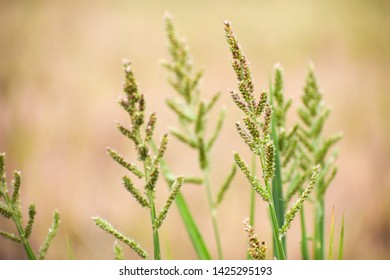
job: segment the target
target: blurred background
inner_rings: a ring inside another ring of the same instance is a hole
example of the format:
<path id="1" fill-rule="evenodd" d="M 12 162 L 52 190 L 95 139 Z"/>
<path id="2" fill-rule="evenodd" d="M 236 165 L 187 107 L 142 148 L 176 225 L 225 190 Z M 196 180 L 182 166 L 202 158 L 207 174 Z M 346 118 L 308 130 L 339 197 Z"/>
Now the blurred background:
<path id="1" fill-rule="evenodd" d="M 22 170 L 22 199 L 25 216 L 29 203 L 35 203 L 38 211 L 31 245 L 37 250 L 44 240 L 54 210 L 58 209 L 62 218 L 60 231 L 48 253 L 48 259 L 113 259 L 113 238 L 94 226 L 91 217 L 98 215 L 107 219 L 121 231 L 137 240 L 151 253 L 152 245 L 148 211 L 140 207 L 121 185 L 121 178 L 126 172 L 106 154 L 105 147 L 112 147 L 129 159 L 135 159 L 133 146 L 114 128 L 116 120 L 127 125 L 126 115 L 117 103 L 123 82 L 122 59 L 127 58 L 132 62 L 141 90 L 146 96 L 148 112 L 156 111 L 158 118 L 156 139 L 177 121 L 163 100 L 175 94 L 167 82 L 167 74 L 159 62 L 169 58 L 163 20 L 164 11 L 170 11 L 178 33 L 185 37 L 194 59 L 195 69 L 206 69 L 202 85 L 203 97 L 208 100 L 217 90 L 225 93 L 217 105 L 227 107 L 227 119 L 213 155 L 212 182 L 218 189 L 232 165 L 232 150 L 239 151 L 249 161 L 248 149 L 235 131 L 234 122 L 241 118 L 241 114 L 230 99 L 228 90 L 237 88 L 234 73 L 230 66 L 230 57 L 224 36 L 223 20 L 230 21 L 251 64 L 257 92 L 266 88 L 275 63 L 281 63 L 284 69 L 286 95 L 295 99 L 290 114 L 293 121 L 302 91 L 308 63 L 312 61 L 326 103 L 334 108 L 326 127 L 327 136 L 341 131 L 345 136 L 337 146 L 339 172 L 327 194 L 327 224 L 329 229 L 331 211 L 334 206 L 337 237 L 340 230 L 341 219 L 345 214 L 345 259 L 390 259 L 390 94 L 390 0 L 317 1 L 301 0 L 271 1 L 204 0 L 190 1 L 91 1 L 0 1 L 0 152 L 6 152 L 7 175 L 10 182 L 13 170 Z M 249 214 L 249 188 L 244 177 L 238 174 L 218 213 L 225 259 L 245 258 L 246 236 L 241 221 Z M 163 258 L 190 259 L 196 258 L 175 205 L 161 230 Z M 216 252 L 205 192 L 202 186 L 183 187 L 183 192 L 214 256 Z M 175 174 L 198 174 L 196 155 L 172 138 L 166 158 Z M 265 206 L 259 200 L 256 230 L 261 239 L 271 244 L 270 230 Z M 0 238 L 0 259 L 22 259 L 26 256 L 20 245 Z M 292 226 L 288 244 L 288 256 L 299 260 L 299 221 Z M 168 195 L 165 184 L 161 182 L 157 196 L 159 209 Z M 0 229 L 14 230 L 11 224 L 0 218 Z M 126 250 L 126 258 L 138 257 Z"/>

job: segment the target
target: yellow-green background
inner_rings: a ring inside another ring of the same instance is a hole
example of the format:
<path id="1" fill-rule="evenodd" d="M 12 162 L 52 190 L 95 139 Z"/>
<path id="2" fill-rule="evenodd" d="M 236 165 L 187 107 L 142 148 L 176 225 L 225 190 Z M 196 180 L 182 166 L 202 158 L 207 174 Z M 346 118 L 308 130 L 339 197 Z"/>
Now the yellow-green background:
<path id="1" fill-rule="evenodd" d="M 293 121 L 302 91 L 307 65 L 312 60 L 326 103 L 334 108 L 326 127 L 327 134 L 342 131 L 345 136 L 339 144 L 339 173 L 327 193 L 327 233 L 328 237 L 331 212 L 334 206 L 337 236 L 340 229 L 341 217 L 345 214 L 345 259 L 390 259 L 390 109 L 390 0 L 318 1 L 300 0 L 228 1 L 15 1 L 0 0 L 0 152 L 6 152 L 9 181 L 14 169 L 22 170 L 22 200 L 25 213 L 29 202 L 35 202 L 38 211 L 31 245 L 38 250 L 50 224 L 53 210 L 58 209 L 63 217 L 60 231 L 48 253 L 49 259 L 112 259 L 113 238 L 94 226 L 91 217 L 99 215 L 111 221 L 117 228 L 136 239 L 152 254 L 151 239 L 148 211 L 139 207 L 121 185 L 121 177 L 126 172 L 106 155 L 105 147 L 113 147 L 130 159 L 135 159 L 133 146 L 115 129 L 115 121 L 126 123 L 128 119 L 117 103 L 123 80 L 121 60 L 127 58 L 132 61 L 142 92 L 146 95 L 148 112 L 158 111 L 157 137 L 176 124 L 175 116 L 165 106 L 164 99 L 174 94 L 166 81 L 167 74 L 158 61 L 168 58 L 163 20 L 164 11 L 169 11 L 173 15 L 176 28 L 187 40 L 197 68 L 204 68 L 206 72 L 202 87 L 205 99 L 218 90 L 224 93 L 218 105 L 227 107 L 227 119 L 213 156 L 212 184 L 219 188 L 232 163 L 232 150 L 240 151 L 246 159 L 250 159 L 247 147 L 237 135 L 233 125 L 242 115 L 229 98 L 228 90 L 237 86 L 230 64 L 230 55 L 224 38 L 223 21 L 230 20 L 251 64 L 257 92 L 266 88 L 275 63 L 282 63 L 285 75 L 286 95 L 295 99 L 290 115 Z M 218 213 L 225 258 L 236 259 L 245 257 L 246 237 L 241 221 L 248 215 L 249 187 L 243 175 L 239 173 Z M 175 205 L 161 230 L 163 258 L 190 259 L 195 257 Z M 215 250 L 205 191 L 202 186 L 184 186 L 183 191 L 214 256 Z M 172 138 L 166 158 L 176 174 L 197 174 L 196 155 Z M 271 235 L 265 206 L 259 201 L 256 231 L 271 246 Z M 0 259 L 24 258 L 22 247 L 0 238 Z M 299 221 L 292 226 L 288 244 L 289 258 L 299 259 Z M 167 196 L 166 186 L 160 183 L 157 196 L 159 209 Z M 13 229 L 11 224 L 1 218 L 0 229 Z M 127 258 L 137 258 L 134 254 L 126 251 Z"/>

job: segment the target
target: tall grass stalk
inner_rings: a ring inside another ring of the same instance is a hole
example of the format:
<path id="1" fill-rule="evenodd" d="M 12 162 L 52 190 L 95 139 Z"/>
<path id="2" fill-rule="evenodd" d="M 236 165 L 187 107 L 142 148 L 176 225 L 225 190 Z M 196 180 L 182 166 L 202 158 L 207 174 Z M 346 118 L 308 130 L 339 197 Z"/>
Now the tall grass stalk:
<path id="1" fill-rule="evenodd" d="M 177 116 L 179 127 L 175 127 L 171 128 L 171 132 L 174 137 L 198 153 L 198 165 L 202 175 L 199 181 L 205 186 L 206 194 L 212 226 L 217 249 L 218 259 L 223 259 L 223 255 L 221 241 L 221 237 L 218 226 L 217 209 L 230 185 L 235 173 L 235 168 L 228 174 L 227 178 L 222 185 L 217 195 L 214 195 L 212 183 L 210 179 L 212 167 L 212 149 L 221 131 L 225 117 L 225 110 L 220 110 L 213 132 L 209 138 L 206 137 L 209 116 L 219 98 L 220 93 L 215 94 L 209 102 L 202 99 L 199 83 L 203 75 L 203 71 L 193 72 L 193 64 L 187 46 L 184 41 L 177 36 L 170 16 L 166 15 L 165 19 L 171 62 L 164 62 L 164 65 L 170 74 L 169 81 L 177 95 L 167 100 L 167 105 Z"/>
<path id="2" fill-rule="evenodd" d="M 129 177 L 125 176 L 122 178 L 125 189 L 133 196 L 140 206 L 149 209 L 151 227 L 153 240 L 154 260 L 161 260 L 161 252 L 159 234 L 159 229 L 163 223 L 172 204 L 178 194 L 183 183 L 183 177 L 177 177 L 172 183 L 170 190 L 170 194 L 163 207 L 158 214 L 156 208 L 156 185 L 161 169 L 160 163 L 162 160 L 168 145 L 168 135 L 164 134 L 161 138 L 159 145 L 152 156 L 153 144 L 153 139 L 157 118 L 155 113 L 151 113 L 146 121 L 145 116 L 146 102 L 143 94 L 140 93 L 133 70 L 129 61 L 124 62 L 125 77 L 124 90 L 126 97 L 120 99 L 119 103 L 128 114 L 131 122 L 130 128 L 117 124 L 118 130 L 133 143 L 138 156 L 138 161 L 142 164 L 143 172 L 138 168 L 136 164 L 129 163 L 120 155 L 115 151 L 109 148 L 107 150 L 112 159 L 129 171 L 132 175 L 144 180 L 144 185 L 143 192 L 137 188 Z M 109 222 L 98 217 L 94 217 L 95 224 L 103 230 L 112 235 L 117 239 L 127 245 L 142 258 L 148 258 L 148 254 L 137 242 L 132 239 L 127 237 L 112 226 Z M 115 254 L 118 256 L 118 250 L 114 250 Z"/>

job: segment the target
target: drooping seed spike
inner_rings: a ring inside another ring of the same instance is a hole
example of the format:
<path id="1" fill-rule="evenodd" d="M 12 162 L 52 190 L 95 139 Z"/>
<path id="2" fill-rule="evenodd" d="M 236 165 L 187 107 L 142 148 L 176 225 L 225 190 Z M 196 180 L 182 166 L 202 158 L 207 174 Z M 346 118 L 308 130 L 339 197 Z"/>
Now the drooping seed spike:
<path id="1" fill-rule="evenodd" d="M 13 185 L 13 190 L 12 199 L 11 201 L 14 206 L 20 199 L 20 194 L 21 178 L 21 174 L 19 171 L 15 171 L 14 174 L 14 179 L 12 183 Z"/>
<path id="2" fill-rule="evenodd" d="M 152 140 L 155 127 L 156 121 L 156 113 L 152 113 L 149 117 L 149 120 L 146 129 L 145 143 L 149 144 Z"/>
<path id="3" fill-rule="evenodd" d="M 263 132 L 265 137 L 270 136 L 271 131 L 272 113 L 272 109 L 270 105 L 268 104 L 266 104 L 265 108 L 264 117 Z"/>
<path id="4" fill-rule="evenodd" d="M 266 91 L 262 91 L 260 96 L 259 101 L 255 109 L 255 114 L 258 118 L 263 112 L 265 107 L 268 102 L 268 93 Z"/>
<path id="5" fill-rule="evenodd" d="M 247 105 L 241 100 L 239 96 L 235 91 L 231 91 L 231 96 L 233 101 L 239 109 L 241 109 L 246 115 L 249 111 L 249 109 Z"/>
<path id="6" fill-rule="evenodd" d="M 205 121 L 206 107 L 204 103 L 202 102 L 200 102 L 196 119 L 195 124 L 195 133 L 198 135 L 200 135 L 205 128 Z"/>
<path id="7" fill-rule="evenodd" d="M 209 165 L 209 161 L 206 144 L 204 143 L 203 138 L 198 137 L 200 138 L 198 138 L 199 158 L 199 163 L 202 170 L 206 170 Z"/>
<path id="8" fill-rule="evenodd" d="M 122 179 L 125 187 L 137 201 L 142 207 L 150 208 L 148 201 L 144 195 L 138 190 L 127 176 L 124 176 Z"/>
<path id="9" fill-rule="evenodd" d="M 24 238 L 28 239 L 30 236 L 31 235 L 33 226 L 36 213 L 35 205 L 30 205 L 28 215 L 29 213 L 29 219 L 26 227 L 24 231 Z"/>
<path id="10" fill-rule="evenodd" d="M 154 164 L 155 167 L 157 167 L 160 161 L 163 157 L 166 151 L 168 145 L 168 141 L 169 139 L 168 134 L 164 134 L 161 139 L 159 149 L 158 149 L 156 157 L 153 164 Z"/>
<path id="11" fill-rule="evenodd" d="M 124 127 L 118 123 L 117 122 L 117 127 L 120 132 L 129 139 L 134 142 L 134 143 L 137 147 L 139 144 L 139 139 L 138 139 L 134 130 L 131 131 Z"/>
<path id="12" fill-rule="evenodd" d="M 120 241 L 127 245 L 136 253 L 143 259 L 147 259 L 148 255 L 144 249 L 142 249 L 140 245 L 135 241 L 126 237 L 121 233 L 114 228 L 108 221 L 104 220 L 99 217 L 94 217 L 95 224 L 103 230 L 107 232 L 109 234 L 113 236 Z"/>
<path id="13" fill-rule="evenodd" d="M 283 237 L 291 226 L 291 224 L 294 219 L 296 215 L 302 207 L 304 202 L 308 197 L 315 187 L 316 186 L 319 172 L 319 165 L 313 167 L 312 175 L 310 179 L 309 187 L 304 191 L 298 199 L 285 214 L 285 221 L 283 226 L 281 227 L 280 232 L 280 233 Z"/>
<path id="14" fill-rule="evenodd" d="M 174 99 L 170 98 L 171 99 L 167 99 L 166 102 L 167 106 L 171 108 L 179 117 L 191 123 L 195 121 L 195 116 L 188 110 L 187 110 L 185 105 L 181 104 Z"/>
<path id="15" fill-rule="evenodd" d="M 315 158 L 316 163 L 322 163 L 326 155 L 329 151 L 331 147 L 337 143 L 342 137 L 342 134 L 340 133 L 331 137 L 326 140 L 325 141 L 321 148 L 316 151 Z"/>
<path id="16" fill-rule="evenodd" d="M 261 196 L 263 200 L 269 203 L 271 198 L 270 195 L 265 187 L 261 186 L 261 184 L 259 180 L 252 174 L 249 168 L 246 163 L 242 160 L 238 153 L 234 152 L 234 159 L 237 165 L 241 170 L 244 174 L 251 185 L 257 193 Z"/>
<path id="17" fill-rule="evenodd" d="M 45 240 L 43 244 L 40 248 L 39 250 L 39 254 L 38 258 L 41 260 L 45 259 L 45 257 L 50 246 L 59 229 L 60 221 L 60 215 L 56 210 L 53 215 L 53 218 L 52 223 Z"/>
<path id="18" fill-rule="evenodd" d="M 231 184 L 236 173 L 236 165 L 233 165 L 233 167 L 231 171 L 225 180 L 221 187 L 216 200 L 216 205 L 220 205 L 227 191 L 231 185 Z"/>
<path id="19" fill-rule="evenodd" d="M 251 135 L 254 142 L 259 142 L 260 140 L 260 133 L 256 124 L 252 119 L 248 117 L 244 117 L 244 123 L 247 129 Z"/>
<path id="20" fill-rule="evenodd" d="M 1 215 L 6 218 L 9 219 L 13 216 L 13 212 L 12 211 L 8 206 L 1 202 L 0 203 L 0 215 Z"/>
<path id="21" fill-rule="evenodd" d="M 258 152 L 257 148 L 255 144 L 256 144 L 252 136 L 240 123 L 241 122 L 236 122 L 236 128 L 240 136 L 248 146 L 254 153 L 258 154 Z"/>
<path id="22" fill-rule="evenodd" d="M 133 164 L 131 164 L 124 160 L 125 159 L 121 156 L 115 151 L 109 148 L 107 148 L 107 151 L 108 153 L 111 157 L 113 159 L 122 166 L 131 172 L 139 178 L 141 178 L 145 175 Z"/>
<path id="23" fill-rule="evenodd" d="M 0 197 L 5 192 L 6 184 L 6 180 L 5 163 L 5 153 L 1 153 L 0 156 Z"/>
<path id="24" fill-rule="evenodd" d="M 183 177 L 178 177 L 174 183 L 173 184 L 170 195 L 163 208 L 160 212 L 158 216 L 154 222 L 153 227 L 155 229 L 159 229 L 164 221 L 171 206 L 174 200 L 179 192 L 181 187 L 183 183 Z"/>
<path id="25" fill-rule="evenodd" d="M 272 142 L 268 142 L 265 146 L 265 156 L 266 160 L 263 172 L 264 172 L 264 180 L 267 181 L 272 180 L 274 176 L 275 170 L 275 147 L 273 143 Z"/>
<path id="26" fill-rule="evenodd" d="M 148 181 L 146 182 L 145 189 L 146 192 L 154 193 L 156 185 L 159 175 L 159 168 L 157 167 L 158 168 L 153 168 L 150 174 L 149 175 Z"/>
<path id="27" fill-rule="evenodd" d="M 222 129 L 226 114 L 226 110 L 224 107 L 220 112 L 218 116 L 218 118 L 215 130 L 214 130 L 213 134 L 208 142 L 207 147 L 208 150 L 210 150 L 219 136 Z"/>
<path id="28" fill-rule="evenodd" d="M 12 233 L 10 233 L 3 231 L 0 230 L 0 236 L 6 239 L 8 239 L 15 242 L 20 243 L 22 243 L 22 239 L 21 238 L 17 236 Z"/>
<path id="29" fill-rule="evenodd" d="M 193 148 L 197 148 L 198 146 L 198 144 L 196 140 L 190 138 L 186 135 L 179 131 L 175 128 L 171 128 L 170 130 L 171 134 L 177 138 L 180 141 L 188 145 Z"/>

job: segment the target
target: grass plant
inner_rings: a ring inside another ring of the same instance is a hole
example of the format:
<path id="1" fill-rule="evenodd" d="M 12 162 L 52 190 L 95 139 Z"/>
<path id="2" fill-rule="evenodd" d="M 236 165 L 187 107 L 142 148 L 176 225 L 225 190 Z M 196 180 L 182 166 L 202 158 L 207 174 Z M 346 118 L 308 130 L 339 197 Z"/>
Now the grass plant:
<path id="1" fill-rule="evenodd" d="M 128 172 L 122 178 L 124 188 L 142 208 L 149 212 L 150 231 L 153 242 L 153 257 L 135 239 L 120 231 L 108 221 L 98 216 L 93 217 L 94 223 L 101 229 L 115 238 L 113 249 L 116 260 L 124 259 L 124 249 L 118 244 L 123 243 L 142 259 L 162 260 L 159 231 L 173 204 L 177 207 L 198 259 L 223 259 L 222 235 L 219 229 L 218 210 L 228 189 L 233 185 L 237 168 L 244 174 L 252 193 L 248 201 L 248 218 L 243 221 L 247 237 L 247 258 L 253 260 L 274 259 L 283 260 L 288 259 L 287 238 L 289 230 L 295 222 L 300 220 L 301 240 L 292 240 L 288 242 L 300 242 L 303 259 L 333 259 L 335 244 L 335 212 L 332 212 L 327 255 L 325 241 L 325 195 L 337 172 L 335 161 L 337 154 L 332 147 L 341 139 L 341 133 L 328 137 L 324 135 L 323 129 L 331 111 L 325 104 L 314 73 L 314 67 L 309 65 L 303 94 L 297 111 L 298 121 L 288 128 L 287 114 L 293 101 L 284 97 L 283 72 L 281 65 L 276 65 L 268 89 L 260 91 L 255 88 L 249 62 L 240 45 L 230 22 L 224 21 L 225 34 L 231 54 L 231 64 L 237 80 L 237 89 L 230 91 L 232 101 L 242 114 L 242 119 L 234 124 L 237 132 L 251 152 L 250 165 L 239 152 L 233 151 L 232 168 L 226 171 L 225 178 L 217 189 L 212 170 L 214 164 L 213 149 L 219 138 L 227 112 L 224 108 L 220 109 L 216 120 L 211 120 L 221 93 L 216 93 L 208 100 L 204 99 L 200 86 L 204 71 L 194 71 L 192 57 L 184 40 L 177 35 L 171 17 L 167 14 L 165 22 L 170 59 L 162 64 L 168 71 L 168 81 L 176 95 L 165 100 L 167 105 L 177 118 L 177 123 L 169 129 L 170 135 L 197 153 L 196 161 L 199 175 L 177 176 L 164 156 L 168 146 L 169 138 L 168 133 L 162 135 L 157 142 L 155 134 L 157 116 L 155 112 L 147 114 L 145 96 L 139 89 L 131 62 L 124 61 L 124 97 L 119 99 L 119 104 L 129 117 L 129 125 L 116 124 L 118 129 L 131 143 L 137 156 L 136 162 L 129 162 L 118 152 L 111 148 L 107 148 L 108 155 Z M 52 225 L 43 246 L 36 255 L 29 241 L 33 227 L 36 212 L 34 204 L 29 206 L 27 223 L 23 223 L 20 198 L 21 175 L 15 171 L 11 196 L 5 173 L 5 155 L 0 153 L 0 215 L 15 222 L 16 232 L 0 231 L 0 236 L 22 244 L 29 259 L 43 259 L 58 229 L 60 215 L 55 211 Z M 182 185 L 196 184 L 204 187 L 214 236 L 213 241 L 205 240 L 181 191 Z M 255 232 L 256 196 L 259 196 L 268 208 L 268 219 L 273 239 L 273 251 L 268 250 L 268 246 Z M 156 187 L 161 174 L 169 187 L 169 193 L 161 210 L 157 209 Z M 314 227 L 309 230 L 305 206 L 308 202 L 313 205 Z M 339 240 L 338 259 L 342 259 L 344 244 L 344 220 L 343 216 Z M 208 242 L 214 242 L 217 254 L 213 257 Z"/>
<path id="2" fill-rule="evenodd" d="M 153 153 L 152 143 L 157 119 L 156 113 L 151 113 L 146 122 L 145 118 L 146 102 L 143 94 L 140 93 L 130 62 L 124 61 L 125 80 L 123 89 L 127 97 L 119 99 L 119 105 L 128 113 L 130 120 L 130 126 L 124 126 L 117 124 L 117 129 L 133 143 L 138 156 L 138 160 L 140 167 L 133 163 L 129 163 L 117 152 L 110 148 L 107 149 L 109 156 L 134 176 L 144 181 L 144 185 L 142 190 L 136 187 L 130 178 L 126 175 L 122 177 L 123 185 L 141 207 L 148 209 L 150 214 L 151 229 L 153 237 L 154 259 L 159 261 L 161 257 L 159 230 L 169 210 L 183 183 L 183 177 L 177 177 L 172 184 L 170 194 L 159 214 L 156 209 L 156 185 L 160 172 L 160 163 L 165 153 L 168 143 L 168 135 L 164 134 L 161 139 L 158 149 Z M 129 246 L 134 252 L 144 259 L 150 258 L 148 254 L 135 240 L 127 237 L 116 229 L 107 221 L 99 217 L 94 217 L 95 224 L 103 230 L 112 235 L 118 240 Z M 119 245 L 115 245 L 114 250 L 117 259 L 121 258 L 122 254 Z"/>
<path id="3" fill-rule="evenodd" d="M 5 154 L 0 154 L 0 215 L 7 219 L 11 219 L 14 224 L 16 229 L 15 233 L 7 229 L 6 231 L 0 230 L 0 236 L 2 237 L 23 245 L 26 255 L 29 260 L 45 259 L 48 250 L 52 242 L 58 231 L 60 222 L 60 214 L 56 211 L 54 212 L 52 224 L 43 244 L 37 252 L 35 252 L 30 243 L 29 239 L 32 233 L 36 214 L 36 207 L 34 204 L 30 204 L 28 211 L 28 220 L 26 224 L 23 223 L 22 207 L 20 196 L 21 186 L 21 174 L 18 170 L 14 172 L 14 178 L 11 183 L 12 189 L 12 195 L 10 195 L 10 190 L 7 184 L 5 166 Z"/>
<path id="4" fill-rule="evenodd" d="M 177 97 L 167 99 L 166 103 L 171 110 L 176 114 L 178 121 L 178 127 L 172 127 L 170 131 L 173 136 L 188 147 L 196 151 L 198 155 L 198 164 L 202 177 L 193 179 L 193 182 L 203 184 L 206 190 L 209 209 L 218 255 L 218 259 L 223 259 L 223 252 L 221 244 L 221 238 L 218 225 L 217 210 L 223 199 L 226 192 L 230 186 L 234 177 L 236 169 L 234 165 L 219 189 L 217 195 L 213 195 L 213 189 L 211 180 L 212 162 L 212 149 L 217 140 L 222 128 L 226 113 L 225 109 L 220 110 L 212 135 L 208 139 L 206 135 L 209 125 L 210 113 L 215 107 L 221 93 L 216 93 L 209 102 L 202 99 L 199 83 L 203 75 L 203 71 L 193 71 L 193 63 L 189 52 L 184 40 L 178 37 L 176 33 L 170 16 L 166 15 L 165 19 L 166 25 L 166 30 L 169 43 L 169 50 L 171 57 L 171 61 L 162 63 L 170 74 L 169 82 L 176 93 Z"/>
<path id="5" fill-rule="evenodd" d="M 237 122 L 236 127 L 239 134 L 252 152 L 254 156 L 258 157 L 262 171 L 262 181 L 252 172 L 238 153 L 234 152 L 234 159 L 252 187 L 269 206 L 270 219 L 274 240 L 274 254 L 277 259 L 286 259 L 286 234 L 296 216 L 300 212 L 302 237 L 302 259 L 309 259 L 309 240 L 313 240 L 313 259 L 325 259 L 325 192 L 338 171 L 334 164 L 337 153 L 328 156 L 331 149 L 341 138 L 341 133 L 327 138 L 323 137 L 323 128 L 331 110 L 325 106 L 314 73 L 312 64 L 310 64 L 302 98 L 302 105 L 298 108 L 299 121 L 290 129 L 286 129 L 286 119 L 287 113 L 292 103 L 291 99 L 285 100 L 283 89 L 283 77 L 280 65 L 275 66 L 274 80 L 270 84 L 270 91 L 261 91 L 257 100 L 249 63 L 240 46 L 230 23 L 225 21 L 225 33 L 232 56 L 232 66 L 238 81 L 237 85 L 239 93 L 233 90 L 230 93 L 235 104 L 244 113 L 243 124 Z M 306 200 L 310 200 L 315 206 L 315 224 L 312 236 L 307 235 L 306 220 L 303 205 Z M 299 197 L 292 203 L 293 196 Z M 305 182 L 309 185 L 304 189 Z"/>

